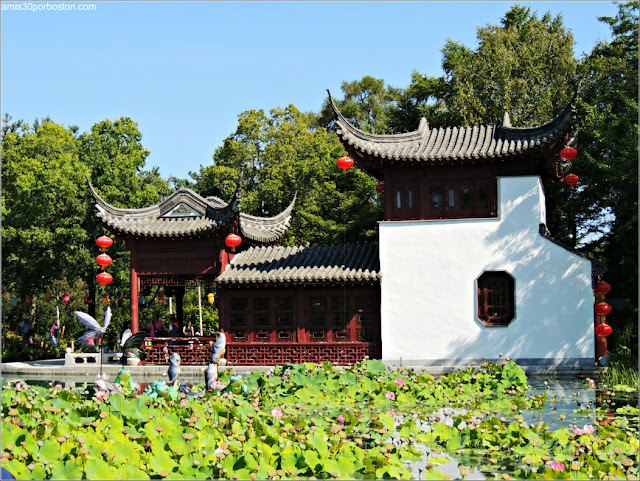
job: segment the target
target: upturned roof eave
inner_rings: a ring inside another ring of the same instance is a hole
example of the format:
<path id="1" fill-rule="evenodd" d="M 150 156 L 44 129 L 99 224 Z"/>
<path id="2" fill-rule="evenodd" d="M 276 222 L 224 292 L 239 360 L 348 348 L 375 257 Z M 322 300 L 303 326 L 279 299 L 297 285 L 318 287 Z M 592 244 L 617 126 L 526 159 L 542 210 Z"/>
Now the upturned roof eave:
<path id="1" fill-rule="evenodd" d="M 480 152 L 467 147 L 464 153 L 455 148 L 455 155 L 447 154 L 455 146 L 449 145 L 442 151 L 439 143 L 437 148 L 429 147 L 431 139 L 434 135 L 440 135 L 434 130 L 430 131 L 426 120 L 422 119 L 418 129 L 409 133 L 385 135 L 364 132 L 350 123 L 336 106 L 329 91 L 329 98 L 336 120 L 338 136 L 347 150 L 361 158 L 384 164 L 408 161 L 418 162 L 427 165 L 437 165 L 455 163 L 473 163 L 492 162 L 499 159 L 521 157 L 530 153 L 540 153 L 555 148 L 558 138 L 570 130 L 574 121 L 577 110 L 577 98 L 581 84 L 579 84 L 573 97 L 563 111 L 550 121 L 542 125 L 528 128 L 520 128 L 503 125 L 460 127 L 449 127 L 446 131 L 464 131 L 476 129 L 486 132 L 490 130 L 494 141 L 503 143 L 508 142 L 517 145 L 515 151 L 508 148 L 505 152 L 493 150 L 484 152 L 488 145 L 485 139 L 485 145 Z M 409 156 L 403 153 L 409 151 Z"/>

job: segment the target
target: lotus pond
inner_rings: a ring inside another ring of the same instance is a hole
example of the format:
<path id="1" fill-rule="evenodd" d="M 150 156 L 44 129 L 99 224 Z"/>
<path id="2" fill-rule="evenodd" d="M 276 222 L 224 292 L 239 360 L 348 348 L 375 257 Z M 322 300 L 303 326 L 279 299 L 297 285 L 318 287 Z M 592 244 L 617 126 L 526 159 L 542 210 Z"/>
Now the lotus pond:
<path id="1" fill-rule="evenodd" d="M 221 375 L 218 391 L 206 392 L 202 398 L 164 393 L 154 396 L 126 390 L 103 398 L 87 393 L 86 387 L 49 387 L 2 382 L 2 465 L 20 479 L 415 479 L 638 479 L 638 409 L 634 406 L 616 406 L 613 390 L 597 398 L 586 380 L 581 389 L 563 394 L 549 393 L 544 386 L 529 387 L 524 371 L 512 361 L 471 367 L 438 377 L 409 370 L 388 371 L 380 361 L 368 360 L 345 369 L 336 370 L 328 363 L 277 366 L 272 373 L 257 372 L 237 381 Z M 203 389 L 204 385 L 191 387 L 194 393 Z"/>

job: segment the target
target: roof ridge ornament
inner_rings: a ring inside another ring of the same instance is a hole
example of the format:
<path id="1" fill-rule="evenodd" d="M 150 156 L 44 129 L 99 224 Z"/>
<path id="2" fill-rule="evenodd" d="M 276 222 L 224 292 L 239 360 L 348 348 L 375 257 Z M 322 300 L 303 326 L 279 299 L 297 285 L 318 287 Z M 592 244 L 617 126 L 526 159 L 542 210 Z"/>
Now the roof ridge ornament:
<path id="1" fill-rule="evenodd" d="M 502 126 L 505 127 L 512 127 L 511 121 L 510 118 L 508 111 L 505 111 L 504 114 L 502 122 Z"/>

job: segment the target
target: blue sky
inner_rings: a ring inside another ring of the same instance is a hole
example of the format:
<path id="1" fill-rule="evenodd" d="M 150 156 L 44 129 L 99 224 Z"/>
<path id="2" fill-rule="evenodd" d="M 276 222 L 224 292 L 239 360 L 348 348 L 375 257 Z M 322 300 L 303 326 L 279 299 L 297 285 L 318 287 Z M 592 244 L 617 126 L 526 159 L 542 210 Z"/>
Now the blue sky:
<path id="1" fill-rule="evenodd" d="M 82 132 L 101 120 L 127 116 L 138 122 L 145 147 L 151 151 L 146 166 L 158 165 L 162 177 L 188 178 L 188 173 L 209 165 L 214 151 L 236 127 L 238 114 L 249 109 L 267 109 L 292 104 L 304 111 L 318 111 L 329 88 L 339 98 L 341 82 L 373 75 L 396 87 L 407 87 L 413 70 L 430 75 L 441 75 L 441 49 L 449 38 L 475 48 L 477 27 L 497 23 L 514 2 L 364 2 L 117 2 L 84 0 L 76 4 L 95 5 L 94 11 L 6 11 L 6 5 L 27 3 L 2 0 L 1 31 L 1 110 L 27 122 L 48 115 L 57 123 L 79 126 Z M 563 13 L 565 25 L 574 32 L 576 57 L 589 52 L 598 40 L 611 38 L 609 27 L 596 19 L 600 16 L 614 16 L 618 10 L 612 2 L 588 1 L 554 2 L 518 2 L 542 13 Z M 49 0 L 50 4 L 73 3 Z"/>

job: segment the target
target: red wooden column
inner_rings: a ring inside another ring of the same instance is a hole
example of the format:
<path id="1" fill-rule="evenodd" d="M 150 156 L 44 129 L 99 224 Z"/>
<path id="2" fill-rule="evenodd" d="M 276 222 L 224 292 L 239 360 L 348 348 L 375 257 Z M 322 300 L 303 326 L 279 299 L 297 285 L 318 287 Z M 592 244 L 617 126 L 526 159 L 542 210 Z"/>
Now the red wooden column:
<path id="1" fill-rule="evenodd" d="M 131 330 L 133 334 L 138 333 L 138 296 L 139 295 L 138 288 L 138 276 L 136 271 L 132 263 L 131 268 Z M 133 258 L 133 254 L 131 257 Z"/>
<path id="2" fill-rule="evenodd" d="M 384 220 L 389 221 L 392 219 L 393 201 L 395 193 L 394 190 L 394 186 L 391 180 L 390 170 L 388 167 L 384 169 L 384 180 L 385 184 L 384 199 Z"/>
<path id="3" fill-rule="evenodd" d="M 309 333 L 306 313 L 306 309 L 308 305 L 308 298 L 303 287 L 299 286 L 295 288 L 294 300 L 295 318 L 296 322 L 298 342 L 309 342 Z"/>

